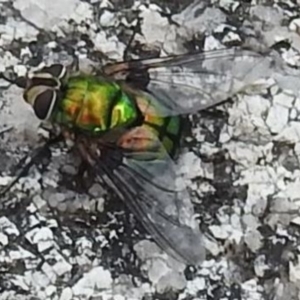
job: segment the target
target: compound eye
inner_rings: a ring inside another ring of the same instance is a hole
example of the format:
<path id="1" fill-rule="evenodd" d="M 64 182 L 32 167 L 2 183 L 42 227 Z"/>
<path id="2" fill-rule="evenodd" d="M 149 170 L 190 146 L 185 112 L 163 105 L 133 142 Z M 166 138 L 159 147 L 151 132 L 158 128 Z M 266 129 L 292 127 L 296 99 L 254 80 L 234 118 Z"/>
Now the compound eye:
<path id="1" fill-rule="evenodd" d="M 51 76 L 49 75 L 51 74 L 40 73 L 36 73 L 30 80 L 30 87 L 39 86 L 45 86 L 55 88 L 59 88 L 60 84 L 57 80 L 57 79 Z"/>
<path id="2" fill-rule="evenodd" d="M 50 118 L 54 109 L 55 106 L 58 100 L 58 95 L 56 91 L 55 90 L 47 89 L 37 95 L 34 101 L 33 106 L 34 111 L 37 117 L 42 120 L 46 120 Z"/>

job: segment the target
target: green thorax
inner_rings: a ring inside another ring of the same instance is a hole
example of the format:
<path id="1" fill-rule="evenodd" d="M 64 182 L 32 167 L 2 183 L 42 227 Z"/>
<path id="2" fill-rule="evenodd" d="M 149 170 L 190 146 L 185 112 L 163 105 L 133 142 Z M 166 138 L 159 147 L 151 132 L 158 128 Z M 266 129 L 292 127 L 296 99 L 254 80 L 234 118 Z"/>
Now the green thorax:
<path id="1" fill-rule="evenodd" d="M 139 113 L 134 100 L 128 94 L 124 93 L 119 85 L 102 78 L 88 75 L 78 75 L 70 78 L 63 94 L 63 98 L 58 105 L 53 116 L 53 121 L 66 126 L 76 129 L 87 131 L 92 134 L 105 132 L 111 129 L 125 127 L 129 126 L 137 120 Z"/>

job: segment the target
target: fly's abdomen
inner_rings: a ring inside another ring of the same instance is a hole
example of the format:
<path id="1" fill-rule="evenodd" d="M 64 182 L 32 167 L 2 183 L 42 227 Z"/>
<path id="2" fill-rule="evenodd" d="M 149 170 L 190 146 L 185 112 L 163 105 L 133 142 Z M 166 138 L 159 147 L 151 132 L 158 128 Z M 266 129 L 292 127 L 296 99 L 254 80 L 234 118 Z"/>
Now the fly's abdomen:
<path id="1" fill-rule="evenodd" d="M 182 129 L 182 120 L 180 116 L 163 116 L 161 111 L 161 107 L 158 101 L 155 103 L 153 98 L 151 102 L 146 98 L 139 98 L 138 96 L 137 101 L 139 108 L 144 114 L 144 126 L 146 126 L 156 135 L 163 145 L 167 151 L 169 155 L 173 156 L 176 151 L 181 137 Z"/>
<path id="2" fill-rule="evenodd" d="M 155 116 L 146 116 L 144 123 L 144 126 L 146 126 L 156 135 L 163 145 L 167 151 L 169 155 L 173 156 L 175 153 L 178 146 L 181 134 L 181 119 L 176 116 L 163 118 Z"/>
<path id="3" fill-rule="evenodd" d="M 151 159 L 160 158 L 166 150 L 171 157 L 175 154 L 181 137 L 182 119 L 178 116 L 164 117 L 159 111 L 159 107 L 154 107 L 146 98 L 136 97 L 137 104 L 144 117 L 143 123 L 139 126 L 130 130 L 125 134 L 122 137 L 119 141 L 119 145 L 124 149 L 131 151 L 136 154 L 135 158 L 146 159 Z"/>
<path id="4" fill-rule="evenodd" d="M 125 93 L 124 93 L 118 85 L 92 76 L 84 75 L 70 78 L 65 92 L 64 97 L 59 106 L 54 117 L 56 122 L 71 127 L 97 134 L 118 127 L 127 126 L 136 120 L 137 116 L 137 109 L 133 100 Z"/>

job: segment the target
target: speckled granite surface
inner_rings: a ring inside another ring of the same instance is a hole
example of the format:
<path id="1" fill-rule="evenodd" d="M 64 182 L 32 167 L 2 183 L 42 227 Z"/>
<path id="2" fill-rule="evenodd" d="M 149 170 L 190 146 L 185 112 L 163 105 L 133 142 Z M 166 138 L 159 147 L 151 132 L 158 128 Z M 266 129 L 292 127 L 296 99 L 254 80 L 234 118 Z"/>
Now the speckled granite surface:
<path id="1" fill-rule="evenodd" d="M 112 59 L 121 60 L 134 26 L 140 20 L 140 31 L 130 52 L 133 57 L 145 56 L 155 53 L 160 49 L 162 54 L 171 54 L 248 44 L 254 48 L 263 50 L 273 46 L 283 63 L 272 72 L 262 74 L 262 88 L 237 96 L 219 107 L 196 114 L 193 118 L 192 136 L 187 137 L 185 151 L 181 158 L 182 171 L 189 185 L 197 219 L 205 236 L 207 257 L 201 267 L 184 266 L 168 258 L 160 258 L 160 251 L 140 225 L 120 201 L 107 194 L 104 188 L 96 184 L 92 188 L 89 196 L 75 192 L 70 187 L 68 177 L 74 170 L 72 158 L 61 149 L 52 149 L 52 160 L 45 162 L 45 169 L 34 167 L 16 186 L 5 203 L 1 202 L 0 219 L 0 299 L 57 299 L 61 300 L 82 299 L 164 299 L 197 300 L 208 299 L 253 300 L 268 299 L 285 300 L 300 299 L 300 142 L 299 101 L 300 1 L 292 1 L 139 1 L 21 0 L 9 1 L 1 0 L 0 5 L 0 71 L 12 68 L 17 74 L 24 74 L 27 69 L 54 62 L 68 63 L 72 60 L 71 49 L 82 60 L 103 58 L 102 52 Z M 32 149 L 40 138 L 37 134 L 38 121 L 23 100 L 21 90 L 0 79 L 0 185 L 5 185 L 10 179 L 8 170 L 22 157 Z"/>

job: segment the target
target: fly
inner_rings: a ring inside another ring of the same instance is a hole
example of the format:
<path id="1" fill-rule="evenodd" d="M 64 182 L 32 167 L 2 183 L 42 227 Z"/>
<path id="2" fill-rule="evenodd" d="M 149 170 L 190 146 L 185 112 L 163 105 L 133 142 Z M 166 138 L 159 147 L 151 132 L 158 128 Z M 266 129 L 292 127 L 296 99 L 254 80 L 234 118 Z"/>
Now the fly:
<path id="1" fill-rule="evenodd" d="M 219 104 L 239 92 L 259 78 L 262 71 L 258 68 L 268 63 L 264 56 L 247 50 L 235 49 L 224 49 L 200 53 L 141 60 L 126 61 L 107 65 L 94 74 L 86 74 L 56 63 L 12 82 L 24 89 L 23 98 L 33 109 L 38 118 L 59 127 L 64 138 L 71 141 L 86 165 L 92 170 L 96 180 L 103 182 L 123 201 L 151 235 L 158 245 L 173 257 L 188 264 L 199 264 L 205 259 L 205 249 L 203 239 L 197 223 L 191 219 L 193 209 L 187 190 L 177 172 L 174 160 L 179 147 L 182 134 L 183 117 Z M 40 154 L 50 142 L 34 152 L 31 156 L 31 161 L 25 168 L 29 168 Z M 24 172 L 0 193 L 5 194 Z"/>

